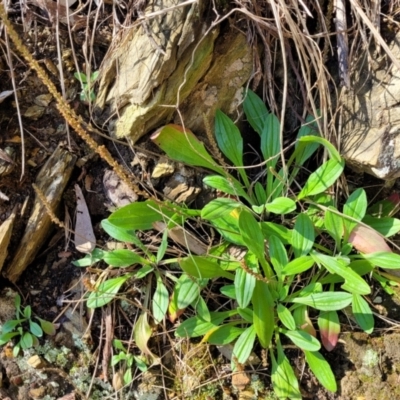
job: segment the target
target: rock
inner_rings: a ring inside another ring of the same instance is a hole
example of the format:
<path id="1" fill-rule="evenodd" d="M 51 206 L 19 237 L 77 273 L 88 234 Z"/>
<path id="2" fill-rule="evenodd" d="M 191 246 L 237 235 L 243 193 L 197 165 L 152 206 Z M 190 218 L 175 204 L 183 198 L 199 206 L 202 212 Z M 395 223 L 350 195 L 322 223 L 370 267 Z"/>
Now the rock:
<path id="1" fill-rule="evenodd" d="M 46 393 L 46 388 L 42 386 L 41 386 L 37 388 L 31 388 L 29 391 L 29 396 L 34 399 L 39 399 L 44 397 Z"/>
<path id="2" fill-rule="evenodd" d="M 161 11 L 151 18 L 142 19 L 142 25 L 137 25 L 127 31 L 122 39 L 111 48 L 100 70 L 100 85 L 96 102 L 97 114 L 103 113 L 99 119 L 106 120 L 117 113 L 119 117 L 115 125 L 115 133 L 117 137 L 128 137 L 134 142 L 149 131 L 175 119 L 197 133 L 204 133 L 204 114 L 208 120 L 211 125 L 217 107 L 230 115 L 234 114 L 242 99 L 243 86 L 252 74 L 252 48 L 247 43 L 244 35 L 232 28 L 220 35 L 218 26 L 212 28 L 209 14 L 211 7 L 209 0 L 201 0 L 184 7 L 178 6 L 179 0 L 158 0 L 153 2 L 145 9 L 144 16 Z M 178 105 L 180 113 L 176 111 Z M 162 11 L 171 8 L 168 12 Z"/>
<path id="3" fill-rule="evenodd" d="M 40 369 L 44 367 L 45 365 L 44 359 L 43 361 L 40 356 L 36 355 L 32 355 L 27 361 L 28 364 L 35 369 Z"/>
<path id="4" fill-rule="evenodd" d="M 390 180 L 400 176 L 400 90 L 400 74 L 398 69 L 392 64 L 387 55 L 376 61 L 371 59 L 365 51 L 356 64 L 352 78 L 351 90 L 343 94 L 341 101 L 342 111 L 341 152 L 349 165 L 360 171 L 369 173 L 381 179 Z M 400 32 L 389 46 L 395 58 L 400 59 Z"/>

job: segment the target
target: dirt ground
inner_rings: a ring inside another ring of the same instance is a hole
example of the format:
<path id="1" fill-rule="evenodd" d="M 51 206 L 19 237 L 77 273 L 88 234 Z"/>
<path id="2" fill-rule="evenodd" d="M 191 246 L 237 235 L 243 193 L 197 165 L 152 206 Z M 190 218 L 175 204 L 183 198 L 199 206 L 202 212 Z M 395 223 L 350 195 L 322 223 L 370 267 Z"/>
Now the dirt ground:
<path id="1" fill-rule="evenodd" d="M 149 399 L 177 398 L 176 387 L 192 393 L 187 398 L 210 399 L 238 399 L 275 398 L 270 391 L 269 367 L 260 363 L 244 367 L 251 381 L 243 385 L 230 373 L 228 360 L 214 347 L 179 344 L 179 359 L 186 367 L 178 365 L 170 341 L 159 337 L 152 342 L 154 352 L 163 356 L 164 366 L 144 374 L 139 373 L 133 388 L 114 394 L 120 387 L 114 374 L 105 375 L 102 360 L 104 349 L 104 322 L 109 311 L 116 315 L 115 337 L 129 339 L 135 311 L 123 309 L 120 304 L 115 304 L 108 310 L 89 312 L 79 300 L 86 289 L 85 284 L 90 277 L 90 272 L 72 265 L 72 261 L 83 257 L 75 249 L 68 233 L 55 225 L 34 261 L 14 286 L 5 279 L 1 279 L 3 319 L 9 317 L 13 307 L 7 305 L 8 289 L 18 291 L 39 317 L 57 323 L 57 335 L 41 340 L 40 346 L 19 359 L 13 358 L 11 349 L 5 345 L 0 355 L 0 399 L 60 399 L 68 400 L 84 398 Z M 5 197 L 0 200 L 0 223 L 6 220 L 16 205 L 22 206 L 27 201 L 25 212 L 16 220 L 8 250 L 9 254 L 6 264 L 10 261 L 23 234 L 34 195 L 32 186 L 40 169 L 59 144 L 71 145 L 72 150 L 82 162 L 74 171 L 63 196 L 59 217 L 62 221 L 73 221 L 76 205 L 74 184 L 81 185 L 90 213 L 98 245 L 106 245 L 109 239 L 100 227 L 100 221 L 110 214 L 110 201 L 103 183 L 104 172 L 109 168 L 72 132 L 68 134 L 65 122 L 58 112 L 52 99 L 46 99 L 47 90 L 37 76 L 17 55 L 13 54 L 13 71 L 17 88 L 19 110 L 12 94 L 0 102 L 0 149 L 10 148 L 16 157 L 7 174 L 0 175 L 0 191 Z M 377 287 L 372 301 L 380 297 L 380 302 L 374 302 L 378 327 L 370 336 L 356 330 L 347 316 L 341 314 L 342 332 L 338 346 L 330 353 L 324 353 L 333 368 L 339 389 L 337 394 L 326 393 L 306 367 L 301 352 L 291 351 L 291 361 L 299 377 L 304 398 L 317 400 L 330 399 L 346 400 L 375 399 L 400 399 L 400 337 L 398 322 L 400 318 L 400 296 L 389 297 Z M 57 34 L 49 15 L 39 7 L 31 6 L 23 21 L 16 4 L 10 14 L 32 54 L 45 65 L 57 86 L 60 79 L 51 72 L 58 59 L 56 46 L 58 38 L 62 46 L 65 88 L 72 108 L 89 121 L 91 114 L 89 108 L 79 99 L 80 83 L 74 78 L 75 66 L 70 48 L 68 31 L 62 23 Z M 94 69 L 98 68 L 110 44 L 111 28 L 105 24 L 93 38 Z M 135 157 L 130 148 L 99 137 L 98 141 L 105 144 L 116 159 L 129 167 Z M 146 170 L 133 166 L 137 173 L 150 174 L 158 161 L 157 150 L 144 139 L 137 145 L 146 156 Z M 2 36 L 3 53 L 0 58 L 0 94 L 12 89 L 11 73 L 5 55 L 4 36 Z M 79 49 L 85 37 L 84 29 L 77 28 L 72 34 L 75 50 Z M 24 138 L 22 142 L 18 120 L 18 112 L 22 115 Z M 111 6 L 106 5 L 102 18 L 111 14 Z M 83 66 L 85 56 L 77 51 L 78 62 Z M 160 191 L 166 183 L 162 181 L 153 182 Z M 33 362 L 36 355 L 42 362 L 40 366 Z"/>

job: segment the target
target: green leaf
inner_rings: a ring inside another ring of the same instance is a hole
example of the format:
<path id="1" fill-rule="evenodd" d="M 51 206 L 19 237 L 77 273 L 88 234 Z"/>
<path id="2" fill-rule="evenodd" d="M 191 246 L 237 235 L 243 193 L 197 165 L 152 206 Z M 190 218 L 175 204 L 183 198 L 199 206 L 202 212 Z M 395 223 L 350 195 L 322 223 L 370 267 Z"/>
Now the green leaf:
<path id="1" fill-rule="evenodd" d="M 238 171 L 247 188 L 250 184 L 245 170 L 243 167 L 243 140 L 239 130 L 232 120 L 221 111 L 217 109 L 215 117 L 215 135 L 219 148 L 228 159 L 237 167 L 239 167 Z"/>
<path id="2" fill-rule="evenodd" d="M 31 333 L 37 337 L 41 337 L 43 336 L 43 332 L 41 327 L 40 326 L 40 325 L 35 322 L 31 320 L 29 320 L 29 328 Z"/>
<path id="3" fill-rule="evenodd" d="M 261 183 L 257 181 L 254 186 L 254 192 L 257 200 L 257 204 L 259 204 L 263 205 L 267 202 L 267 198 L 266 194 L 265 189 Z"/>
<path id="4" fill-rule="evenodd" d="M 256 333 L 262 347 L 265 348 L 269 347 L 275 328 L 275 323 L 274 302 L 267 283 L 257 280 L 252 299 L 253 309 L 253 322 Z"/>
<path id="5" fill-rule="evenodd" d="M 19 294 L 16 294 L 14 301 L 15 307 L 17 311 L 17 313 L 20 312 L 21 304 L 21 298 Z"/>
<path id="6" fill-rule="evenodd" d="M 322 293 L 317 293 L 302 297 L 292 299 L 292 302 L 307 305 L 322 311 L 326 311 L 339 310 L 344 308 L 351 304 L 352 300 L 352 294 L 345 292 L 326 292 Z"/>
<path id="7" fill-rule="evenodd" d="M 9 333 L 4 333 L 0 335 L 0 346 L 2 346 L 9 342 L 14 337 L 19 335 L 19 332 L 7 332 Z"/>
<path id="8" fill-rule="evenodd" d="M 48 335 L 53 335 L 56 333 L 56 329 L 54 324 L 48 321 L 44 320 L 40 318 L 36 318 L 39 320 L 41 328 L 42 328 L 43 332 L 47 334 Z"/>
<path id="9" fill-rule="evenodd" d="M 306 360 L 311 370 L 314 374 L 320 383 L 328 390 L 332 392 L 337 392 L 337 386 L 335 378 L 333 373 L 328 363 L 322 355 L 318 352 L 305 351 Z"/>
<path id="10" fill-rule="evenodd" d="M 287 245 L 291 243 L 292 239 L 292 231 L 282 225 L 273 223 L 271 222 L 261 222 L 260 224 L 263 236 L 267 241 L 271 235 L 275 235 L 276 236 L 281 240 L 284 245 Z"/>
<path id="11" fill-rule="evenodd" d="M 279 319 L 286 328 L 293 331 L 296 329 L 296 324 L 294 319 L 291 313 L 288 308 L 287 308 L 281 304 L 278 304 L 277 309 L 277 314 Z"/>
<path id="12" fill-rule="evenodd" d="M 163 319 L 167 311 L 169 302 L 169 294 L 167 289 L 163 283 L 161 277 L 158 275 L 157 280 L 156 289 L 152 301 L 152 307 L 153 317 L 156 324 L 160 323 Z"/>
<path id="13" fill-rule="evenodd" d="M 212 260 L 204 256 L 191 256 L 183 258 L 179 259 L 179 264 L 182 270 L 186 272 L 189 275 L 202 279 L 209 279 L 221 277 L 225 277 L 229 279 L 234 280 L 234 276 L 233 274 L 222 269 L 218 264 L 216 260 Z"/>
<path id="14" fill-rule="evenodd" d="M 222 294 L 232 299 L 236 300 L 235 286 L 233 285 L 225 285 L 220 288 L 221 295 Z"/>
<path id="15" fill-rule="evenodd" d="M 325 213 L 325 228 L 335 241 L 337 246 L 340 246 L 340 244 L 344 234 L 344 218 L 332 211 L 328 210 Z M 331 207 L 329 208 L 333 209 L 335 208 Z"/>
<path id="16" fill-rule="evenodd" d="M 385 252 L 373 252 L 375 253 L 363 254 L 361 257 L 373 264 L 382 268 L 393 269 L 400 269 L 400 255 L 395 253 Z"/>
<path id="17" fill-rule="evenodd" d="M 156 263 L 158 264 L 164 258 L 168 245 L 168 229 L 165 229 L 160 243 L 157 250 Z"/>
<path id="18" fill-rule="evenodd" d="M 127 228 L 122 228 L 112 223 L 107 219 L 101 221 L 101 225 L 105 232 L 111 237 L 119 241 L 129 243 L 134 243 L 138 240 L 137 238 L 134 230 Z"/>
<path id="19" fill-rule="evenodd" d="M 295 149 L 296 163 L 298 166 L 302 166 L 315 152 L 318 148 L 320 144 L 315 142 L 304 142 L 302 143 L 298 141 L 301 137 L 308 136 L 320 136 L 318 130 L 318 126 L 314 116 L 308 115 L 306 119 L 306 124 L 302 125 L 298 133 L 297 138 Z"/>
<path id="20" fill-rule="evenodd" d="M 235 297 L 238 303 L 240 308 L 246 308 L 251 300 L 256 282 L 256 278 L 241 268 L 238 268 L 235 274 L 234 282 L 235 290 Z"/>
<path id="21" fill-rule="evenodd" d="M 363 331 L 369 334 L 373 333 L 374 327 L 374 320 L 372 312 L 367 301 L 361 296 L 357 294 L 353 294 L 352 310 L 353 314 L 357 322 Z"/>
<path id="22" fill-rule="evenodd" d="M 95 81 L 99 75 L 100 71 L 95 71 L 91 74 L 90 79 L 91 77 L 91 82 Z"/>
<path id="23" fill-rule="evenodd" d="M 288 360 L 283 351 L 282 347 L 278 341 L 277 346 L 277 361 L 272 351 L 270 351 L 271 357 L 272 369 L 271 378 L 275 395 L 280 399 L 301 399 L 302 397 L 299 388 L 298 381 L 290 364 Z"/>
<path id="24" fill-rule="evenodd" d="M 293 316 L 296 322 L 296 326 L 300 327 L 300 328 L 308 333 L 313 336 L 316 337 L 316 331 L 311 320 L 310 320 L 308 312 L 308 307 L 304 306 L 306 305 L 303 305 L 299 306 L 293 310 Z"/>
<path id="25" fill-rule="evenodd" d="M 244 246 L 245 244 L 239 229 L 238 223 L 239 219 L 239 214 L 238 210 L 233 210 L 231 213 L 227 214 L 222 217 L 215 218 L 209 222 L 215 227 L 225 240 L 229 241 L 228 242 L 236 244 L 240 246 Z"/>
<path id="26" fill-rule="evenodd" d="M 265 207 L 267 211 L 275 214 L 282 215 L 287 214 L 295 210 L 296 208 L 296 204 L 293 200 L 286 197 L 276 197 L 272 202 L 265 204 Z"/>
<path id="27" fill-rule="evenodd" d="M 203 219 L 212 220 L 217 217 L 222 217 L 230 213 L 234 210 L 242 207 L 242 203 L 237 202 L 232 200 L 228 198 L 216 198 L 205 205 L 201 212 L 201 216 Z"/>
<path id="28" fill-rule="evenodd" d="M 110 279 L 103 282 L 92 292 L 90 294 L 87 301 L 87 308 L 98 308 L 103 306 L 113 300 L 123 284 L 132 276 L 128 274 L 126 275 Z"/>
<path id="29" fill-rule="evenodd" d="M 293 331 L 288 331 L 284 332 L 284 335 L 288 337 L 294 344 L 303 350 L 313 351 L 317 351 L 321 348 L 321 344 L 320 343 L 316 338 L 305 331 L 303 330 L 291 330 Z"/>
<path id="30" fill-rule="evenodd" d="M 332 158 L 322 165 L 315 171 L 310 175 L 302 190 L 300 192 L 297 197 L 299 200 L 305 197 L 315 195 L 321 193 L 325 191 L 333 185 L 335 181 L 339 178 L 343 171 L 344 167 L 344 161 L 338 162 Z"/>
<path id="31" fill-rule="evenodd" d="M 75 72 L 74 75 L 75 78 L 83 83 L 87 83 L 87 79 L 86 74 L 85 74 L 81 72 L 82 73 Z"/>
<path id="32" fill-rule="evenodd" d="M 123 376 L 123 379 L 124 385 L 128 385 L 133 381 L 132 370 L 131 368 L 128 368 L 125 372 Z"/>
<path id="33" fill-rule="evenodd" d="M 232 177 L 226 177 L 215 175 L 211 176 L 208 176 L 203 179 L 203 183 L 208 186 L 216 189 L 221 191 L 226 194 L 233 195 L 238 197 L 242 197 L 248 201 L 249 203 L 253 202 L 250 196 L 244 190 L 241 183 Z"/>
<path id="34" fill-rule="evenodd" d="M 339 259 L 319 253 L 315 251 L 311 251 L 311 255 L 316 262 L 321 264 L 332 274 L 336 274 L 344 278 L 345 284 L 341 287 L 353 293 L 360 294 L 368 295 L 371 291 L 369 286 L 362 277 L 352 270 L 349 266 L 345 264 L 343 260 Z"/>
<path id="35" fill-rule="evenodd" d="M 27 320 L 25 319 L 19 319 L 15 320 L 9 320 L 4 323 L 2 327 L 2 333 L 4 334 L 12 331 L 19 325 L 20 325 Z"/>
<path id="36" fill-rule="evenodd" d="M 306 214 L 302 213 L 297 216 L 296 220 L 292 234 L 292 242 L 291 242 L 295 256 L 300 257 L 309 253 L 312 248 L 314 244 L 315 236 L 314 228 L 313 224 L 311 220 Z"/>
<path id="37" fill-rule="evenodd" d="M 24 309 L 23 313 L 25 318 L 30 319 L 32 314 L 31 308 L 30 306 L 26 306 Z"/>
<path id="38" fill-rule="evenodd" d="M 298 139 L 299 143 L 315 143 L 322 144 L 328 151 L 332 160 L 341 163 L 342 159 L 339 153 L 332 143 L 331 143 L 326 139 L 319 136 L 314 135 L 311 135 L 307 136 L 303 136 Z"/>
<path id="39" fill-rule="evenodd" d="M 364 218 L 367 208 L 368 204 L 367 203 L 367 199 L 365 191 L 361 187 L 352 193 L 349 197 L 344 205 L 343 210 L 344 214 L 353 218 L 358 221 L 360 221 Z M 346 241 L 350 234 L 353 229 L 357 224 L 357 222 L 346 219 L 344 219 L 345 235 Z"/>
<path id="40" fill-rule="evenodd" d="M 374 229 L 386 237 L 390 237 L 400 232 L 400 219 L 396 218 L 385 217 L 379 218 L 374 217 L 367 215 L 363 218 L 362 222 Z"/>
<path id="41" fill-rule="evenodd" d="M 82 259 L 75 261 L 72 262 L 73 265 L 79 267 L 85 267 L 90 266 L 102 260 L 103 258 L 103 254 L 104 254 L 103 250 L 95 248 L 90 254 L 86 254 Z"/>
<path id="42" fill-rule="evenodd" d="M 198 316 L 205 321 L 210 322 L 211 320 L 211 315 L 206 302 L 203 298 L 204 297 L 199 296 L 196 300 L 195 309 Z"/>
<path id="43" fill-rule="evenodd" d="M 264 240 L 259 223 L 257 222 L 252 214 L 246 210 L 240 210 L 239 219 L 239 227 L 243 240 L 248 248 L 255 254 L 258 259 L 264 258 Z"/>
<path id="44" fill-rule="evenodd" d="M 253 325 L 244 330 L 239 337 L 234 346 L 233 350 L 233 354 L 236 358 L 238 363 L 243 364 L 248 360 L 253 349 L 256 336 L 256 333 Z"/>
<path id="45" fill-rule="evenodd" d="M 287 255 L 286 250 L 279 238 L 273 235 L 269 239 L 269 253 L 271 262 L 278 277 L 281 277 L 281 272 L 284 266 L 288 265 L 288 259 Z"/>
<path id="46" fill-rule="evenodd" d="M 118 249 L 103 253 L 103 258 L 105 262 L 111 266 L 118 267 L 126 267 L 130 266 L 134 264 L 148 264 L 148 261 L 142 257 L 130 250 L 126 249 Z"/>
<path id="47" fill-rule="evenodd" d="M 264 249 L 264 238 L 261 229 L 260 224 L 256 221 L 254 217 L 249 211 L 245 210 L 241 210 L 239 217 L 239 227 L 242 239 L 248 248 L 258 259 L 264 269 L 267 278 L 271 278 L 273 276 L 273 272 L 271 268 L 267 262 L 265 258 Z"/>
<path id="48" fill-rule="evenodd" d="M 201 288 L 200 283 L 193 279 L 189 278 L 189 276 L 183 273 L 179 278 L 177 283 L 174 288 L 173 298 L 172 301 L 176 302 L 178 309 L 183 310 L 195 301 L 198 297 L 200 293 Z"/>
<path id="49" fill-rule="evenodd" d="M 320 316 L 318 318 L 318 326 L 320 330 L 320 334 L 322 343 L 324 347 L 327 351 L 332 351 L 335 347 L 337 343 L 340 332 L 340 324 L 337 312 L 335 311 L 329 311 L 327 312 L 320 313 Z"/>
<path id="50" fill-rule="evenodd" d="M 133 276 L 137 279 L 143 279 L 145 276 L 154 271 L 154 267 L 150 265 L 146 265 L 133 273 Z"/>
<path id="51" fill-rule="evenodd" d="M 25 332 L 21 338 L 19 342 L 20 345 L 23 350 L 28 349 L 32 347 L 33 345 L 33 337 L 31 333 L 27 332 Z"/>
<path id="52" fill-rule="evenodd" d="M 113 225 L 126 230 L 147 230 L 153 228 L 153 222 L 160 221 L 172 217 L 175 213 L 171 206 L 167 205 L 160 205 L 151 199 L 144 202 L 138 202 L 129 204 L 121 208 L 114 212 L 108 217 L 108 221 Z M 106 229 L 104 225 L 102 225 L 104 229 Z"/>
<path id="53" fill-rule="evenodd" d="M 260 145 L 264 160 L 267 161 L 267 169 L 271 167 L 275 168 L 276 165 L 280 158 L 281 145 L 280 130 L 280 123 L 278 119 L 275 114 L 270 113 L 265 119 L 264 127 L 261 133 L 261 145 Z"/>
<path id="54" fill-rule="evenodd" d="M 299 274 L 306 271 L 311 268 L 314 264 L 314 259 L 310 256 L 303 256 L 294 259 L 282 268 L 282 275 L 294 275 Z"/>
<path id="55" fill-rule="evenodd" d="M 253 323 L 254 314 L 252 310 L 249 308 L 243 308 L 245 309 L 238 308 L 237 310 L 240 316 L 246 321 L 250 323 Z"/>
<path id="56" fill-rule="evenodd" d="M 182 127 L 177 125 L 169 124 L 157 131 L 151 136 L 151 140 L 163 150 L 171 159 L 185 163 L 189 165 L 203 167 L 214 171 L 221 175 L 225 175 L 225 172 L 223 168 L 217 165 L 205 148 L 203 143 L 199 141 L 193 133 L 189 130 L 184 131 Z"/>
<path id="57" fill-rule="evenodd" d="M 269 113 L 262 99 L 249 89 L 248 88 L 245 99 L 243 103 L 243 108 L 248 121 L 252 127 L 257 133 L 261 135 L 264 125 L 266 118 L 268 117 Z"/>
<path id="58" fill-rule="evenodd" d="M 220 345 L 220 346 L 229 344 L 246 330 L 243 328 L 237 327 L 235 323 L 228 323 L 230 324 L 223 325 L 219 327 L 208 337 L 207 342 L 213 345 Z"/>
<path id="59" fill-rule="evenodd" d="M 180 324 L 177 328 L 175 332 L 175 336 L 180 337 L 190 337 L 190 338 L 202 336 L 206 334 L 210 330 L 217 327 L 222 321 L 236 314 L 235 310 L 220 312 L 210 312 L 211 320 L 209 321 L 205 321 L 198 317 L 199 316 L 189 318 Z"/>

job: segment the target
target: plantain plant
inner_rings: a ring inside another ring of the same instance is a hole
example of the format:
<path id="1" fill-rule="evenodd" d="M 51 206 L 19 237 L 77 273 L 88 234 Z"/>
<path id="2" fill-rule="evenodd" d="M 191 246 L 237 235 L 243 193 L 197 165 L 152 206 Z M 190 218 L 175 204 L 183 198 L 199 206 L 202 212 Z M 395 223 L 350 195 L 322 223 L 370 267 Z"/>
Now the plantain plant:
<path id="1" fill-rule="evenodd" d="M 195 316 L 183 319 L 174 332 L 177 337 L 202 337 L 202 341 L 218 346 L 234 342 L 232 368 L 237 369 L 237 363 L 244 364 L 257 343 L 270 354 L 272 386 L 278 398 L 301 398 L 298 379 L 285 353 L 286 344 L 292 343 L 302 351 L 309 367 L 321 384 L 334 393 L 337 388 L 335 377 L 321 351 L 321 345 L 330 352 L 335 346 L 340 332 L 339 310 L 350 312 L 361 330 L 371 333 L 374 327 L 373 314 L 365 297 L 371 293 L 370 277 L 376 278 L 389 292 L 390 283 L 397 280 L 389 271 L 400 266 L 400 256 L 391 252 L 384 239 L 400 231 L 400 221 L 390 215 L 394 207 L 389 201 L 369 209 L 365 190 L 356 189 L 340 208 L 332 188 L 343 172 L 344 161 L 333 145 L 319 135 L 316 121 L 310 116 L 300 129 L 290 155 L 283 149 L 278 118 L 268 111 L 261 99 L 249 90 L 243 106 L 247 120 L 260 137 L 260 153 L 264 161 L 257 177 L 249 168 L 243 168 L 244 144 L 239 129 L 223 112 L 217 111 L 215 121 L 215 137 L 219 149 L 234 168 L 229 168 L 218 153 L 213 157 L 193 133 L 176 125 L 167 125 L 152 135 L 152 139 L 171 159 L 212 171 L 204 180 L 204 184 L 217 190 L 218 195 L 200 210 L 166 201 L 161 203 L 151 200 L 131 204 L 117 210 L 101 223 L 104 229 L 112 238 L 131 244 L 133 250 L 123 249 L 107 252 L 98 249 L 75 264 L 85 267 L 101 260 L 114 268 L 128 268 L 117 277 L 108 279 L 105 272 L 86 299 L 90 308 L 100 307 L 114 299 L 127 279 L 142 279 L 150 273 L 154 275 L 155 288 L 148 311 L 143 311 L 134 329 L 136 342 L 140 350 L 155 362 L 158 358 L 147 349 L 147 340 L 151 337 L 150 317 L 156 325 L 167 315 L 173 323 L 192 308 Z M 205 252 L 193 252 L 189 244 L 186 256 L 175 258 L 169 254 L 169 233 L 176 229 L 185 230 L 187 222 L 193 219 L 213 228 L 220 235 Z M 233 300 L 231 308 L 216 311 L 203 299 L 203 293 L 210 280 L 219 284 L 220 295 Z M 157 251 L 151 251 L 139 238 L 138 232 L 151 230 L 158 221 L 165 223 L 165 230 Z M 322 145 L 327 159 L 311 173 L 307 173 L 304 165 Z M 240 249 L 240 256 L 234 256 L 232 249 Z M 385 214 L 376 214 L 377 208 Z"/>

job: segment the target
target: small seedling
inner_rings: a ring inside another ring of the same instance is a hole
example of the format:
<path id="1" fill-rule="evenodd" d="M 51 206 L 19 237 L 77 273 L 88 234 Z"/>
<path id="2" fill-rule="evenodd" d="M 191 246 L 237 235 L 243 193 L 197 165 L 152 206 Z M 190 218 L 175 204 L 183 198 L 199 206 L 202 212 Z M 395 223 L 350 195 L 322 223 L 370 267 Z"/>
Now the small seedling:
<path id="1" fill-rule="evenodd" d="M 96 99 L 96 95 L 94 89 L 93 90 L 95 80 L 96 80 L 99 74 L 99 71 L 95 71 L 88 77 L 83 73 L 77 73 L 79 72 L 74 73 L 74 77 L 78 80 L 80 81 L 82 90 L 80 94 L 80 100 L 83 102 L 87 103 L 92 102 Z"/>
<path id="2" fill-rule="evenodd" d="M 21 304 L 21 297 L 17 294 L 15 298 L 16 315 L 16 319 L 7 321 L 2 328 L 2 332 L 0 336 L 0 346 L 1 346 L 9 342 L 13 339 L 16 338 L 16 343 L 13 349 L 13 354 L 15 358 L 18 355 L 21 349 L 23 350 L 28 349 L 39 344 L 38 338 L 42 337 L 44 332 L 49 335 L 54 335 L 55 331 L 55 327 L 53 323 L 47 321 L 37 317 L 32 317 L 32 311 L 30 306 L 22 307 Z M 32 319 L 34 318 L 38 320 L 39 324 Z"/>
<path id="3" fill-rule="evenodd" d="M 113 340 L 113 345 L 118 354 L 114 355 L 111 360 L 111 365 L 114 366 L 118 365 L 121 370 L 124 371 L 123 376 L 123 382 L 125 386 L 131 383 L 133 379 L 132 371 L 135 364 L 139 370 L 143 372 L 147 371 L 147 366 L 143 359 L 132 354 L 128 352 L 128 351 L 121 341 L 117 339 Z"/>

